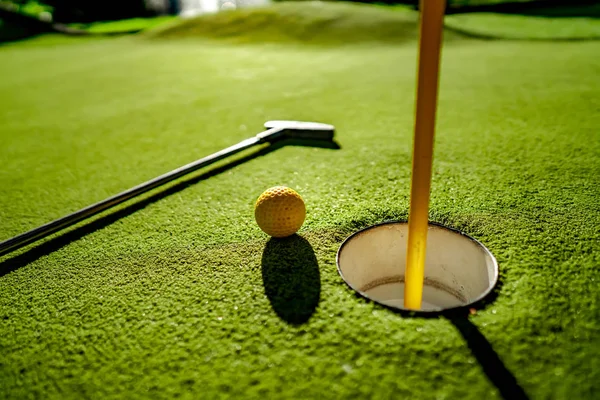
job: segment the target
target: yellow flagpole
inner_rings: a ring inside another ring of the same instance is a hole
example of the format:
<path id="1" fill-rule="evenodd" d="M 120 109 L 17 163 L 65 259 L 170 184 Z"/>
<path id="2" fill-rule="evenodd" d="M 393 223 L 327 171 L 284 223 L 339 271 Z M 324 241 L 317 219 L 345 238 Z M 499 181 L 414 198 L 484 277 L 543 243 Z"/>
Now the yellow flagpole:
<path id="1" fill-rule="evenodd" d="M 412 172 L 409 217 L 409 228 L 406 266 L 404 308 L 416 310 L 421 308 L 423 288 L 428 222 L 428 216 L 436 111 L 443 22 L 446 0 L 420 0 L 420 32 L 418 74 Z"/>

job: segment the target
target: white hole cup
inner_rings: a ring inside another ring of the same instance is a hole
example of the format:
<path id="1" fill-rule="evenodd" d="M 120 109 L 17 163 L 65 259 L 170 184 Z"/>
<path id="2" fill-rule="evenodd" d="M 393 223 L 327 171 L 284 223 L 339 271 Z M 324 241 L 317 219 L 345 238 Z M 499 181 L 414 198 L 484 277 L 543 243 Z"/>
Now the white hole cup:
<path id="1" fill-rule="evenodd" d="M 353 234 L 344 241 L 337 254 L 337 264 L 340 275 L 347 284 L 361 295 L 385 306 L 401 310 L 429 313 L 469 306 L 481 300 L 492 291 L 498 280 L 498 265 L 493 255 L 478 241 L 456 230 L 433 223 L 429 223 L 425 269 L 425 277 L 421 310 L 409 310 L 404 307 L 404 284 L 408 228 L 408 222 L 387 222 L 369 227 Z"/>

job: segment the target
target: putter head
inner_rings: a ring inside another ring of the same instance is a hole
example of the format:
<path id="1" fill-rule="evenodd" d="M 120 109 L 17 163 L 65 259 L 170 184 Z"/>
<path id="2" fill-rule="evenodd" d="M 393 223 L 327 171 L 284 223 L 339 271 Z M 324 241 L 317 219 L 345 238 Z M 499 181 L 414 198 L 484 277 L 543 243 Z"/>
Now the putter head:
<path id="1" fill-rule="evenodd" d="M 292 121 L 280 120 L 266 121 L 264 125 L 265 129 L 280 128 L 285 138 L 312 140 L 320 140 L 329 141 L 333 140 L 335 129 L 333 125 L 315 122 Z"/>

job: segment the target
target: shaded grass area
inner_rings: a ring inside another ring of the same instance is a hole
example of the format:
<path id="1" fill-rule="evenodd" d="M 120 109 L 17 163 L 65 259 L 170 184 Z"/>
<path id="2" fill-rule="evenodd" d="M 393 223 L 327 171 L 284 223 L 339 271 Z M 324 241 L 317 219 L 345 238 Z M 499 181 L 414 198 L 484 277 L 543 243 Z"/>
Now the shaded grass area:
<path id="1" fill-rule="evenodd" d="M 39 33 L 21 25 L 11 22 L 0 19 L 0 43 L 7 41 L 23 39 Z"/>
<path id="2" fill-rule="evenodd" d="M 72 24 L 66 25 L 58 23 L 52 23 L 49 9 L 45 9 L 37 3 L 29 3 L 19 7 L 13 4 L 0 1 L 0 43 L 30 39 L 49 33 L 58 33 L 75 36 L 108 35 L 118 35 L 135 33 L 176 21 L 178 17 L 168 16 L 163 16 L 151 18 L 134 18 L 115 21 L 103 21 L 86 24 Z"/>
<path id="3" fill-rule="evenodd" d="M 475 2 L 471 1 L 457 2 L 449 2 L 449 6 L 447 10 L 448 14 L 477 12 L 478 13 L 495 13 L 524 15 L 544 17 L 598 17 L 600 9 L 596 0 L 534 0 L 532 1 L 487 1 Z"/>
<path id="4" fill-rule="evenodd" d="M 451 28 L 457 32 L 462 32 L 467 35 L 501 39 L 542 40 L 560 40 L 564 39 L 577 40 L 593 39 L 600 40 L 600 20 L 596 18 L 562 17 L 551 18 L 547 17 L 536 17 L 520 15 L 485 13 L 476 13 L 474 14 L 463 14 L 449 15 L 445 17 L 445 24 L 447 28 Z"/>
<path id="5" fill-rule="evenodd" d="M 598 137 L 599 43 L 548 43 L 451 41 L 444 50 L 430 219 L 461 229 L 485 243 L 500 261 L 502 286 L 494 303 L 465 321 L 404 318 L 352 294 L 335 271 L 335 253 L 342 240 L 357 229 L 385 220 L 407 218 L 416 43 L 335 47 L 263 44 L 237 45 L 195 40 L 150 41 L 139 38 L 55 42 L 52 37 L 0 48 L 0 75 L 12 78 L 0 81 L 0 239 L 5 239 L 257 133 L 267 119 L 315 120 L 335 124 L 341 150 L 291 146 L 257 154 L 206 176 L 200 173 L 169 186 L 167 195 L 149 194 L 136 208 L 120 207 L 122 213 L 41 253 L 27 250 L 1 260 L 0 295 L 0 398 L 150 397 L 155 398 L 240 397 L 317 398 L 395 397 L 430 398 L 501 398 L 511 381 L 531 398 L 593 399 L 600 390 L 600 315 L 598 302 L 600 137 Z M 253 203 L 262 190 L 278 183 L 296 188 L 307 201 L 307 220 L 297 240 L 270 242 L 253 222 Z"/>

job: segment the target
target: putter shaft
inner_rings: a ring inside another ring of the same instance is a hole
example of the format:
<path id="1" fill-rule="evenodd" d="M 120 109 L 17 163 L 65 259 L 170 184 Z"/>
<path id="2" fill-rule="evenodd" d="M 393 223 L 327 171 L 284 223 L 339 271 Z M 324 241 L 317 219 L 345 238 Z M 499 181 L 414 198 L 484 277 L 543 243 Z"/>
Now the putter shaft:
<path id="1" fill-rule="evenodd" d="M 258 144 L 269 142 L 279 137 L 284 132 L 284 128 L 276 127 L 263 132 L 256 136 L 183 166 L 103 200 L 58 219 L 4 241 L 0 243 L 0 256 L 4 255 L 63 229 L 137 196 L 206 166 Z"/>

